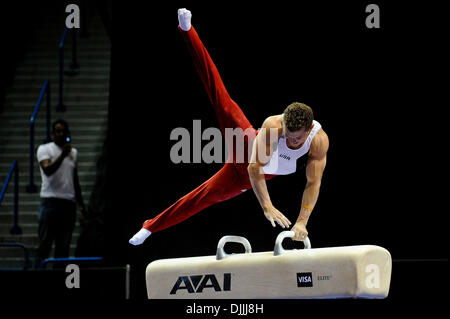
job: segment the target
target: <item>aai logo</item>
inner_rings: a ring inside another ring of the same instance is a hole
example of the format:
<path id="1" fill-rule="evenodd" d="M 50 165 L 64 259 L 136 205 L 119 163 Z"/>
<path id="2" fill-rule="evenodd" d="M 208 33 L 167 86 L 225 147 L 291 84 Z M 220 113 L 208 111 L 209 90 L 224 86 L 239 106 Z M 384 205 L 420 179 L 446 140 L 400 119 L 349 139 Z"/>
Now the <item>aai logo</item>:
<path id="1" fill-rule="evenodd" d="M 313 283 L 312 274 L 311 272 L 308 272 L 304 273 L 297 273 L 297 286 L 300 287 L 313 287 Z"/>
<path id="2" fill-rule="evenodd" d="M 223 276 L 223 281 L 221 285 L 214 274 L 200 275 L 186 276 L 182 276 L 178 278 L 175 284 L 170 292 L 171 295 L 176 294 L 178 290 L 185 290 L 189 293 L 202 293 L 204 289 L 208 288 L 212 288 L 215 292 L 226 291 L 231 291 L 231 274 L 226 272 Z"/>

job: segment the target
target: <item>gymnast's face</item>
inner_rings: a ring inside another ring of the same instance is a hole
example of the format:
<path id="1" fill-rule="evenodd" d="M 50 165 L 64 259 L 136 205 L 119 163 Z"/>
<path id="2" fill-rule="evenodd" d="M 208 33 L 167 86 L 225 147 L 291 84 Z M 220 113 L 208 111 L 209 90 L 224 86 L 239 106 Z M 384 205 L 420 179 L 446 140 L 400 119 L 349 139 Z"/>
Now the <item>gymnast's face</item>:
<path id="1" fill-rule="evenodd" d="M 301 146 L 306 140 L 311 130 L 311 128 L 307 130 L 304 129 L 306 128 L 303 128 L 297 131 L 290 131 L 286 128 L 286 137 L 288 146 L 292 148 L 296 148 Z"/>

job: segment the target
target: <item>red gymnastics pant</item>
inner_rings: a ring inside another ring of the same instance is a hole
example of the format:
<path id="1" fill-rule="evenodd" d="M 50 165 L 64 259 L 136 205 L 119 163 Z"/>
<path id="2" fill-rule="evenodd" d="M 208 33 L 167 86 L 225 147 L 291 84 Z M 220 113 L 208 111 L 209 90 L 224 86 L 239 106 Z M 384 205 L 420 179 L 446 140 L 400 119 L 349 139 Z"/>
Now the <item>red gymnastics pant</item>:
<path id="1" fill-rule="evenodd" d="M 202 210 L 212 205 L 232 198 L 247 190 L 252 188 L 247 171 L 248 161 L 248 153 L 243 163 L 236 163 L 236 160 L 229 161 L 213 176 L 191 192 L 181 198 L 168 208 L 154 218 L 145 222 L 142 227 L 152 232 L 160 231 L 181 222 Z M 247 129 L 255 130 L 253 135 L 248 137 L 247 143 L 257 135 L 257 131 L 252 126 L 245 116 L 240 108 L 230 97 L 221 79 L 218 71 L 207 51 L 194 28 L 194 26 L 187 32 L 180 30 L 191 54 L 197 71 L 208 94 L 210 100 L 215 110 L 222 133 L 225 134 L 225 128 L 240 128 L 244 131 Z M 275 175 L 265 175 L 266 181 Z M 248 149 L 246 144 L 243 149 Z"/>

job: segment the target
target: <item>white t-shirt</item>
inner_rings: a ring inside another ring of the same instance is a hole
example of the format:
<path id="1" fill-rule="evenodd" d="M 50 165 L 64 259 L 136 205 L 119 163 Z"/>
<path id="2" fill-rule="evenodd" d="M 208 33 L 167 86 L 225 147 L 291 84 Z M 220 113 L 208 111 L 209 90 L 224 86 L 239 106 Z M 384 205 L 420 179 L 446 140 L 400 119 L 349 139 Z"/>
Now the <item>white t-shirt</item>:
<path id="1" fill-rule="evenodd" d="M 74 170 L 77 164 L 77 150 L 72 146 L 71 153 L 67 156 L 66 156 L 57 170 L 52 175 L 48 176 L 44 173 L 42 167 L 39 165 L 42 178 L 42 183 L 40 195 L 43 198 L 58 198 L 76 201 L 74 183 Z M 49 159 L 53 163 L 59 157 L 62 152 L 62 148 L 52 142 L 46 144 L 40 145 L 37 151 L 37 158 L 39 163 L 44 160 Z"/>

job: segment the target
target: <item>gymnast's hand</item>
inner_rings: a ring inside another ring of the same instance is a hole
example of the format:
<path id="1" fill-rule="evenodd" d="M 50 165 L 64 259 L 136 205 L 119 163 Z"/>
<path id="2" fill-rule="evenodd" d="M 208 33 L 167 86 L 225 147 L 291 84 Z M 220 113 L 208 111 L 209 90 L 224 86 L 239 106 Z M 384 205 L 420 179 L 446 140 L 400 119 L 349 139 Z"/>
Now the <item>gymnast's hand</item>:
<path id="1" fill-rule="evenodd" d="M 265 209 L 264 210 L 264 214 L 266 218 L 270 221 L 273 227 L 276 227 L 275 221 L 276 222 L 283 228 L 288 228 L 291 224 L 291 222 L 277 209 L 273 206 L 272 205 Z"/>
<path id="2" fill-rule="evenodd" d="M 189 31 L 191 27 L 191 21 L 192 15 L 190 11 L 184 8 L 180 8 L 182 9 L 178 9 L 178 16 L 179 24 L 182 30 L 185 31 Z"/>
<path id="3" fill-rule="evenodd" d="M 296 241 L 302 241 L 307 237 L 308 233 L 304 224 L 300 222 L 298 222 L 292 227 L 291 231 L 295 231 L 295 235 L 292 239 Z"/>

